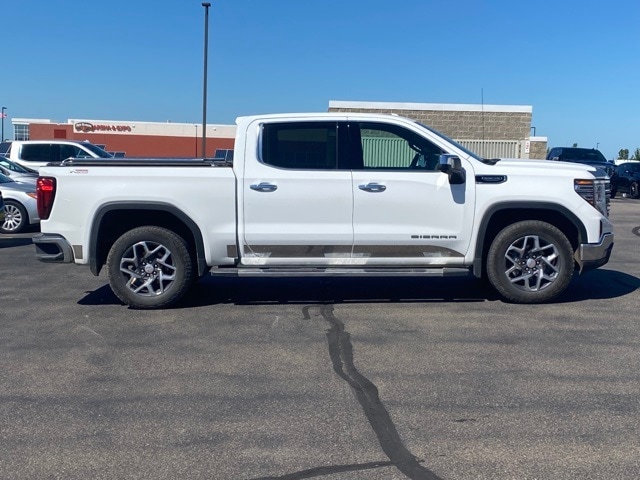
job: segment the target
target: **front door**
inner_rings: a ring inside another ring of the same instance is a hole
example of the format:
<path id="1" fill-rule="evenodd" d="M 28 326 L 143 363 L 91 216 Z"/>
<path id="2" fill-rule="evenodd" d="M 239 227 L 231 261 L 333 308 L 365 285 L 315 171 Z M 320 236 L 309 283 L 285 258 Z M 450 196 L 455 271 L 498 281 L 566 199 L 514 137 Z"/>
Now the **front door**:
<path id="1" fill-rule="evenodd" d="M 470 163 L 466 165 L 467 181 L 460 185 L 450 185 L 448 175 L 439 171 L 439 154 L 448 152 L 425 136 L 429 133 L 402 125 L 372 122 L 358 122 L 349 126 L 358 133 L 350 138 L 361 147 L 362 162 L 353 172 L 354 212 L 353 216 L 354 234 L 353 258 L 367 265 L 394 265 L 398 266 L 417 265 L 430 266 L 462 264 L 470 242 L 474 219 L 475 187 L 474 176 Z"/>

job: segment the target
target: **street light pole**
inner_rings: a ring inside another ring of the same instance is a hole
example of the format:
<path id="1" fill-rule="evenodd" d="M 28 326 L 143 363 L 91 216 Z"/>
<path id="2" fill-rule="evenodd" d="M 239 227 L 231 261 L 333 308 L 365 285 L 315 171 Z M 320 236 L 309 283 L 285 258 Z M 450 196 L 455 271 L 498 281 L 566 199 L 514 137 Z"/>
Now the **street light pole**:
<path id="1" fill-rule="evenodd" d="M 3 107 L 5 106 L 1 107 L 1 116 L 2 126 L 1 133 L 0 142 L 3 142 L 5 138 L 4 135 L 4 126 L 5 110 L 7 110 L 7 107 Z"/>
<path id="2" fill-rule="evenodd" d="M 206 118 L 207 96 L 207 70 L 208 48 L 208 30 L 209 8 L 212 5 L 208 2 L 203 2 L 202 5 L 205 9 L 204 41 L 204 62 L 203 95 L 202 133 L 202 154 L 203 158 L 206 158 Z"/>

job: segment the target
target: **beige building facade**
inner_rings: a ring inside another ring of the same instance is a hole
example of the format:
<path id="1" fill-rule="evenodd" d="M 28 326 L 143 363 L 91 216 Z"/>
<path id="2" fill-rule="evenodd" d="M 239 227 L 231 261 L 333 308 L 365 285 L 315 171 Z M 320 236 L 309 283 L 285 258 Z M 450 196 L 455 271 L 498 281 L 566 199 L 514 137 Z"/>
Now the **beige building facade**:
<path id="1" fill-rule="evenodd" d="M 471 150 L 485 157 L 540 158 L 546 158 L 547 137 L 531 136 L 532 106 L 515 105 L 438 104 L 422 103 L 370 102 L 343 101 L 329 101 L 329 112 L 351 112 L 395 114 L 409 118 L 424 124 L 452 138 Z"/>

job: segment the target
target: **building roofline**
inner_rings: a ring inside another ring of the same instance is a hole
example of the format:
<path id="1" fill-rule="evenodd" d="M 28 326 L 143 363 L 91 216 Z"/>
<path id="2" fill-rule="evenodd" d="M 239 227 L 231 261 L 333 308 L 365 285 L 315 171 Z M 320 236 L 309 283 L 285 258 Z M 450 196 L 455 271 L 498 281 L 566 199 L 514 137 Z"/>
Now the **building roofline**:
<path id="1" fill-rule="evenodd" d="M 464 104 L 423 103 L 382 102 L 343 101 L 329 100 L 329 108 L 377 109 L 414 110 L 451 111 L 490 112 L 513 113 L 532 113 L 532 106 L 524 105 L 498 105 Z"/>
<path id="2" fill-rule="evenodd" d="M 25 118 L 11 117 L 11 123 L 14 124 L 18 124 L 39 123 L 51 123 L 53 122 L 49 119 L 35 118 Z"/>

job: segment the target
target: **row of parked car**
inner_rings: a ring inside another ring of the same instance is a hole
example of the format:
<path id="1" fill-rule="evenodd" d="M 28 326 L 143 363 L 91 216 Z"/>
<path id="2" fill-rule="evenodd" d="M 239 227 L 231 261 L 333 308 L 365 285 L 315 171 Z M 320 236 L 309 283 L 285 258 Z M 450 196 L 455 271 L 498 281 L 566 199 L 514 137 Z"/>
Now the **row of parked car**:
<path id="1" fill-rule="evenodd" d="M 29 226 L 39 223 L 36 199 L 35 186 L 38 175 L 36 171 L 18 164 L 0 155 L 0 193 L 4 202 L 4 217 L 0 225 L 0 233 L 19 233 Z"/>
<path id="2" fill-rule="evenodd" d="M 640 198 L 640 161 L 634 161 L 625 162 L 617 165 L 613 162 L 608 161 L 600 151 L 596 149 L 581 148 L 575 147 L 555 147 L 549 150 L 547 157 L 548 160 L 562 161 L 569 162 L 586 164 L 604 170 L 609 176 L 611 180 L 611 197 L 614 198 L 618 193 L 636 199 Z"/>

